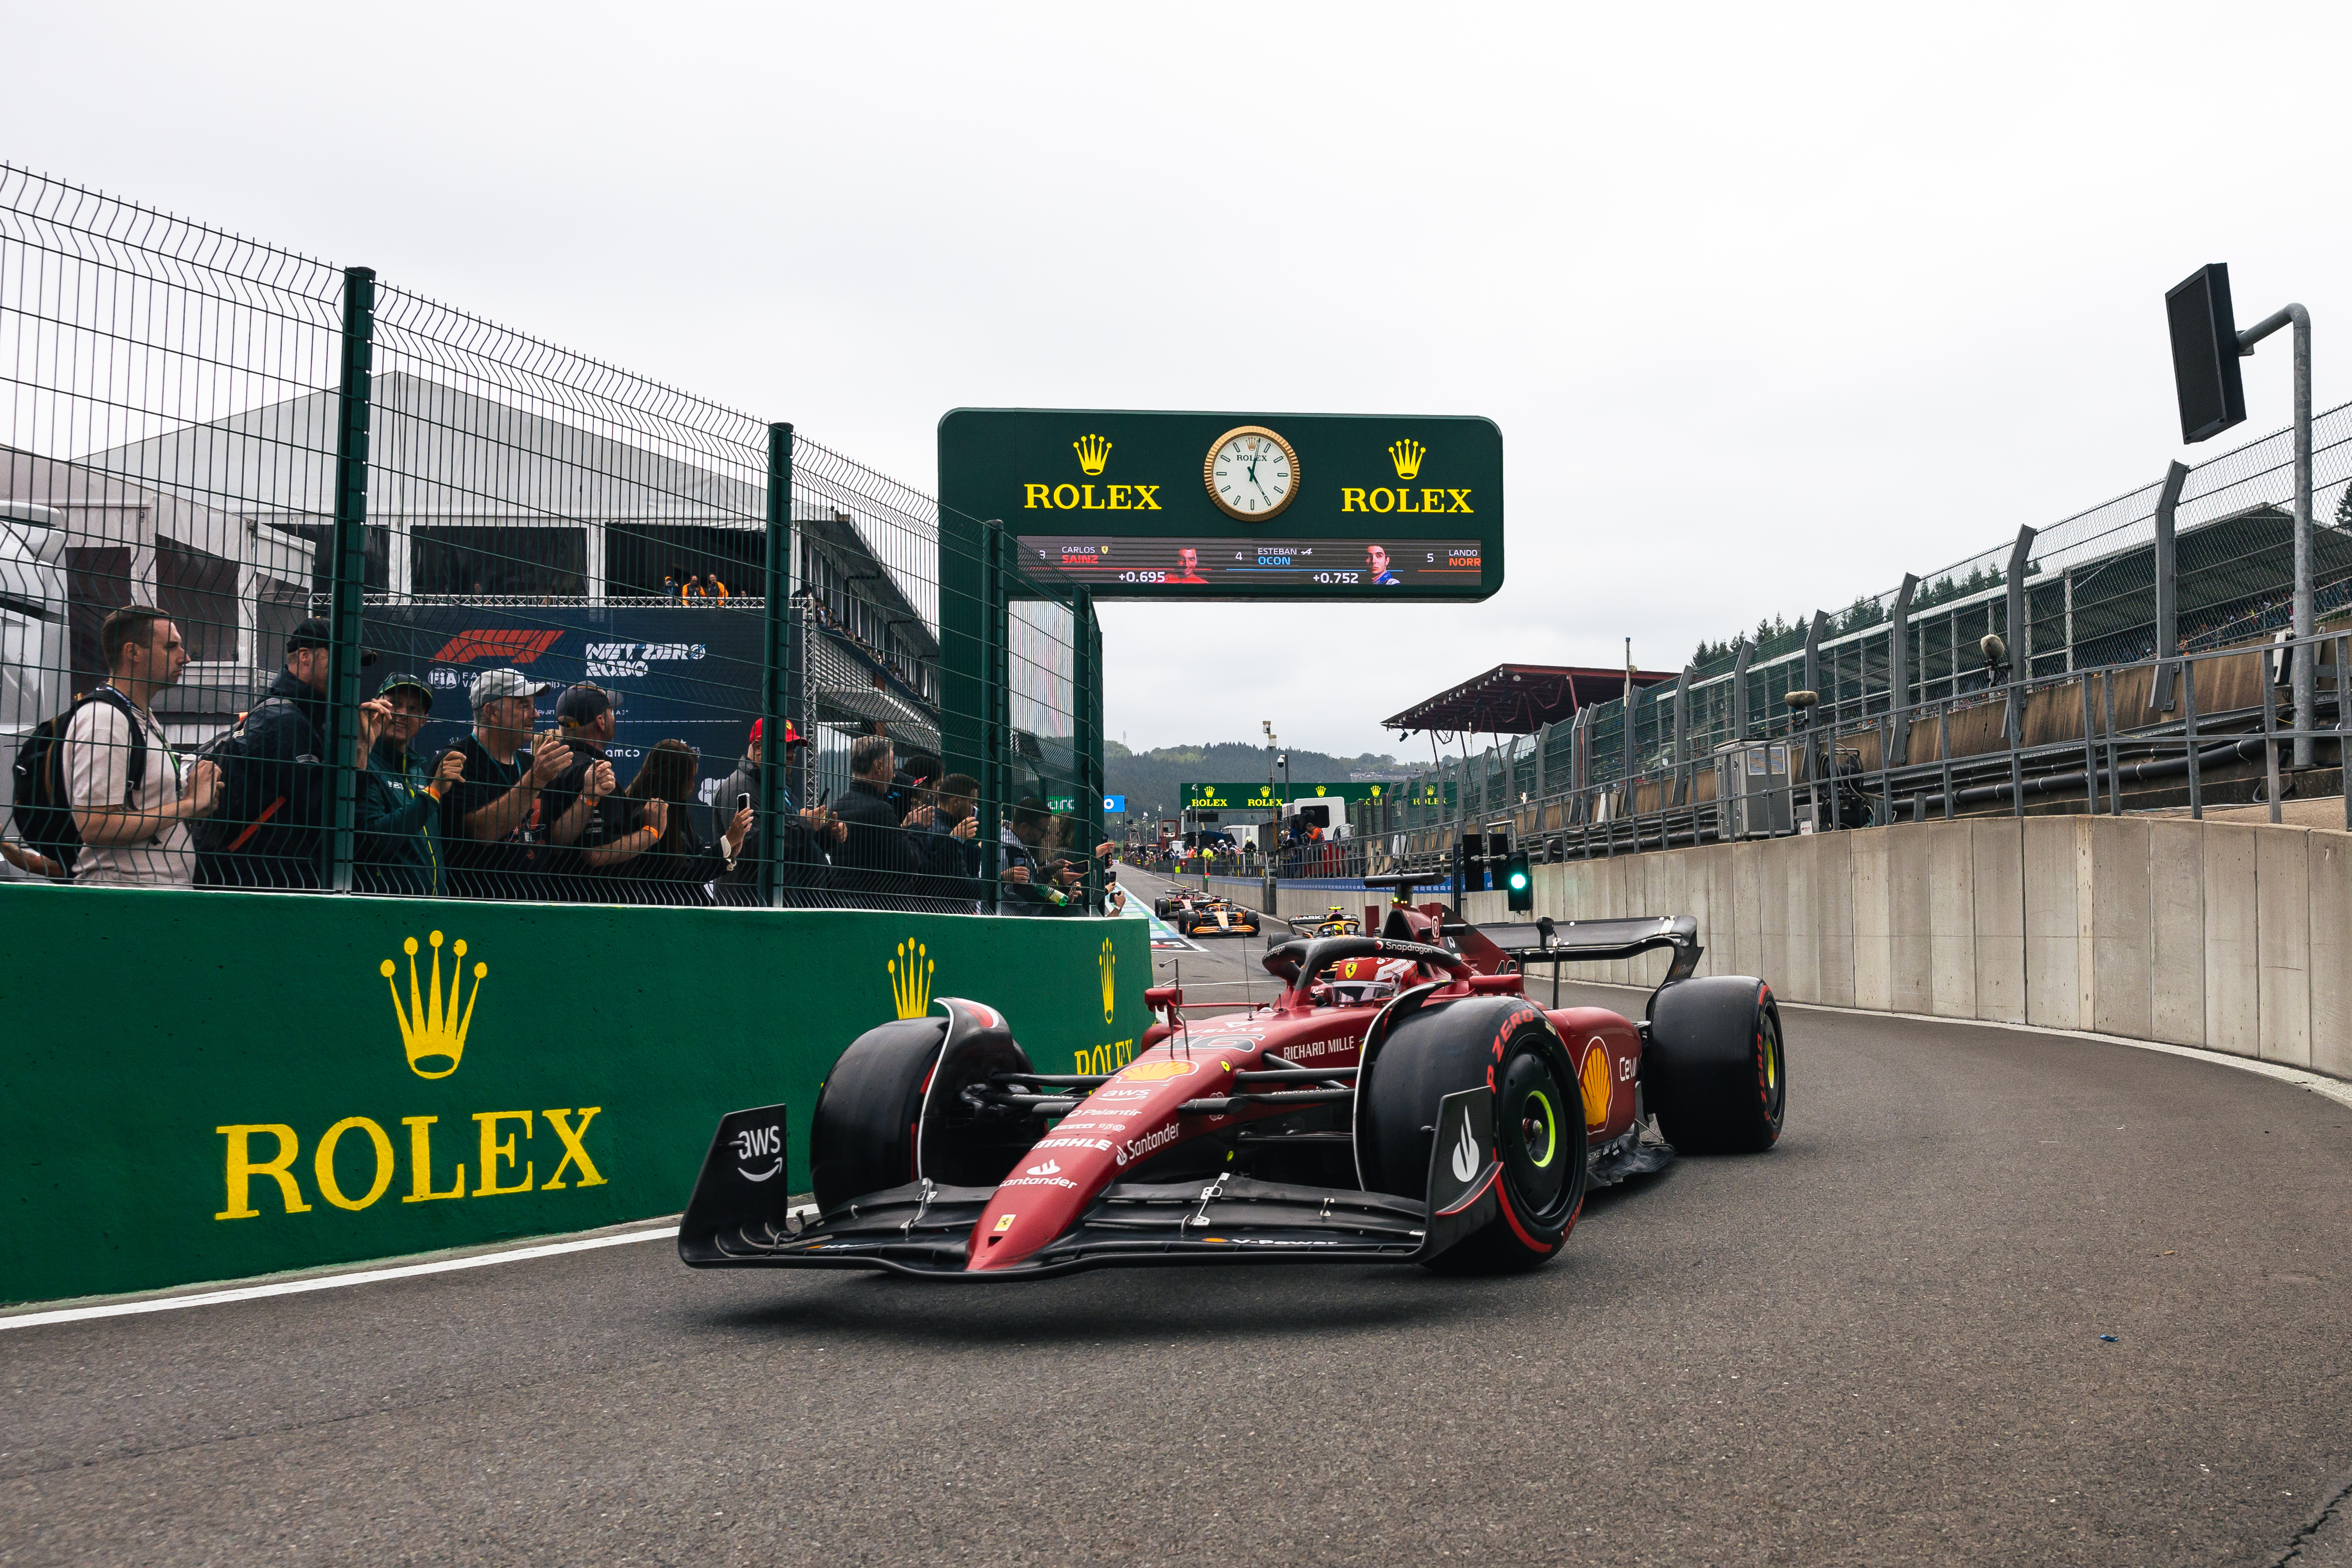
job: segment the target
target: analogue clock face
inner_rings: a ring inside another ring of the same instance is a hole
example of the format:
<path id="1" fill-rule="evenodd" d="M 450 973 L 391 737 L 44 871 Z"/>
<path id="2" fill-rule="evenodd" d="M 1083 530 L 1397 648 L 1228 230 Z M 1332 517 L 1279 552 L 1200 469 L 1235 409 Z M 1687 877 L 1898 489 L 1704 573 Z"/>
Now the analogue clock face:
<path id="1" fill-rule="evenodd" d="M 1212 500 L 1229 515 L 1244 520 L 1267 519 L 1283 510 L 1295 492 L 1299 474 L 1294 450 L 1272 430 L 1244 426 L 1223 436 L 1212 449 L 1204 466 L 1204 480 Z"/>

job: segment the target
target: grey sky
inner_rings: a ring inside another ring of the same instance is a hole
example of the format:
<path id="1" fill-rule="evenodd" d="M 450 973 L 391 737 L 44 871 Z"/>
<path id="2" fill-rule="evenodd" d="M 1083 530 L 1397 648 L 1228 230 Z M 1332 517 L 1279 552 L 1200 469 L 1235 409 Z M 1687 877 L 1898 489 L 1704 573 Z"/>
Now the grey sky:
<path id="1" fill-rule="evenodd" d="M 1293 742 L 1341 752 L 1388 749 L 1380 717 L 1500 659 L 1614 663 L 1627 634 L 1645 666 L 1677 667 L 1698 638 L 1845 602 L 2152 479 L 2178 451 L 2160 294 L 2201 261 L 2229 260 L 2242 321 L 2298 298 L 2314 311 L 2318 401 L 2352 394 L 2345 161 L 2352 109 L 2346 6 L 1607 7 L 490 7 L 11 6 L 0 156 L 384 277 L 456 305 L 803 429 L 929 489 L 937 416 L 958 404 L 1486 414 L 1506 431 L 1511 583 L 1479 608 L 1106 606 L 1109 731 L 1137 745 L 1253 737 L 1266 717 Z M 2247 364 L 2251 422 L 2198 455 L 2285 422 L 2284 340 Z M 1244 651 L 1226 661 L 1168 660 L 1170 639 L 1194 631 Z"/>

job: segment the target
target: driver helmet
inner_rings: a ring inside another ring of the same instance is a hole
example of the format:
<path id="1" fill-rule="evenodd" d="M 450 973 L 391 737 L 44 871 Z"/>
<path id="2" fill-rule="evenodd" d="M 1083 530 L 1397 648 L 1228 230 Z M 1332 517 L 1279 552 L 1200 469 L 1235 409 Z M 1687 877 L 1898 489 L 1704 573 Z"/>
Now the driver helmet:
<path id="1" fill-rule="evenodd" d="M 1414 960 L 1402 958 L 1363 957 L 1342 960 L 1328 968 L 1325 983 L 1334 1005 L 1358 1005 L 1385 1001 L 1394 996 L 1417 967 Z"/>

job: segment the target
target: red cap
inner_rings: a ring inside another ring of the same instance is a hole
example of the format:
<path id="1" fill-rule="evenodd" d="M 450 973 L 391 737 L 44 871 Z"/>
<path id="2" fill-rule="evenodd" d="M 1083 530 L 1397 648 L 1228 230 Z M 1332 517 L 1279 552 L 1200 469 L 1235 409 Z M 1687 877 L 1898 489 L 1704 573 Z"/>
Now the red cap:
<path id="1" fill-rule="evenodd" d="M 807 740 L 800 734 L 788 720 L 785 724 L 784 745 L 789 746 L 808 744 Z M 763 733 L 764 719 L 755 720 L 751 731 L 749 743 L 751 748 L 759 747 Z"/>

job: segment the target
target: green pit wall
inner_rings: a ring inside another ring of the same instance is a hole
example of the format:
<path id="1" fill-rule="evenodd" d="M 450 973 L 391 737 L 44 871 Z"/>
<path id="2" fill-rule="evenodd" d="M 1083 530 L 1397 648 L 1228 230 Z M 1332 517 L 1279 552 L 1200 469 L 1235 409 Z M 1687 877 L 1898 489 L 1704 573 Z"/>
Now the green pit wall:
<path id="1" fill-rule="evenodd" d="M 790 1104 L 788 1192 L 806 1192 L 809 1115 L 823 1073 L 858 1032 L 952 994 L 1003 1011 L 1038 1070 L 1107 1070 L 1128 1058 L 1150 1021 L 1147 924 L 1140 920 L 1013 919 L 854 911 L 641 909 L 0 884 L 0 1006 L 9 1047 L 0 1057 L 0 1300 L 14 1302 L 145 1289 L 580 1230 L 682 1209 L 720 1114 L 778 1100 Z M 463 1054 L 427 1054 L 448 1037 L 404 1042 L 403 1017 L 429 1012 L 436 931 L 445 1010 L 463 941 Z M 328 1196 L 317 1156 L 338 1126 L 329 1166 L 341 1204 Z M 414 939 L 420 1007 L 410 1005 L 407 942 Z"/>

